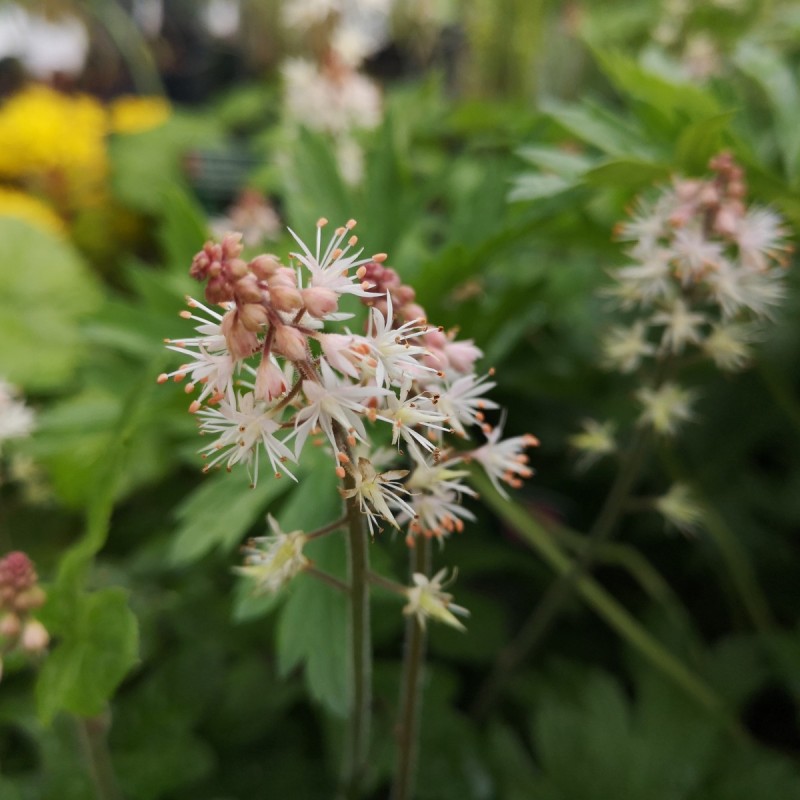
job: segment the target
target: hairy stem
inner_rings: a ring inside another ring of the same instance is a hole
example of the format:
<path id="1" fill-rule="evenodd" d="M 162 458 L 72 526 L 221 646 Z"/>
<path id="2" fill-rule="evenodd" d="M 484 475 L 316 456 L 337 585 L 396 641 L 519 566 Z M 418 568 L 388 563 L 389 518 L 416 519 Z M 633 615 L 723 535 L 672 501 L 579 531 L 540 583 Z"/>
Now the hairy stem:
<path id="1" fill-rule="evenodd" d="M 419 746 L 419 734 L 422 700 L 422 682 L 424 670 L 426 639 L 426 631 L 412 614 L 407 621 L 403 669 L 396 734 L 397 740 L 394 780 L 390 796 L 391 800 L 409 800 L 413 795 Z M 410 573 L 429 575 L 431 567 L 431 548 L 429 539 L 421 537 L 411 552 Z"/>
<path id="2" fill-rule="evenodd" d="M 485 717 L 503 684 L 524 660 L 533 654 L 548 632 L 569 597 L 578 579 L 593 566 L 599 549 L 612 535 L 629 499 L 648 449 L 648 433 L 643 429 L 639 429 L 594 524 L 585 538 L 585 546 L 566 571 L 553 580 L 548 589 L 528 617 L 514 640 L 500 652 L 491 673 L 478 692 L 472 707 L 472 714 L 479 718 Z"/>
<path id="3" fill-rule="evenodd" d="M 345 750 L 342 790 L 342 797 L 348 800 L 357 800 L 361 795 L 366 771 L 370 729 L 372 693 L 371 688 L 372 659 L 370 625 L 369 584 L 369 541 L 357 500 L 353 498 L 346 500 L 347 529 L 348 579 L 350 594 L 350 621 L 349 632 L 352 704 Z M 341 452 L 350 453 L 345 431 L 337 426 L 336 436 L 337 444 Z M 344 477 L 344 490 L 354 488 L 354 478 L 348 470 Z"/>

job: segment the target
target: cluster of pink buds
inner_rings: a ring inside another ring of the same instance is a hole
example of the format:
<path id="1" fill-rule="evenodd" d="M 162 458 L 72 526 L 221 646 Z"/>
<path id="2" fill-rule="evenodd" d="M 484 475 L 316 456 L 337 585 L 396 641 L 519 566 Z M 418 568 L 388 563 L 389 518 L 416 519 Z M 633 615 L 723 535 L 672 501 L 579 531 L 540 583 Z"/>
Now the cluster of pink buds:
<path id="1" fill-rule="evenodd" d="M 255 483 L 260 462 L 266 456 L 276 477 L 292 474 L 307 442 L 330 445 L 333 467 L 342 480 L 341 496 L 361 511 L 373 535 L 385 524 L 404 531 L 410 545 L 418 535 L 443 539 L 474 517 L 461 501 L 476 492 L 465 482 L 469 460 L 479 464 L 502 493 L 502 483 L 515 487 L 532 474 L 524 451 L 537 442 L 531 435 L 501 440 L 502 426 L 492 427 L 486 415 L 499 407 L 485 395 L 493 388 L 492 373 L 476 374 L 474 367 L 482 352 L 470 341 L 429 325 L 411 287 L 404 285 L 395 271 L 384 266 L 384 253 L 360 259 L 352 220 L 337 229 L 326 244 L 321 237 L 327 221 L 320 219 L 313 248 L 291 232 L 298 246 L 286 267 L 274 255 L 258 255 L 245 262 L 237 234 L 227 234 L 221 243 L 207 243 L 193 261 L 190 274 L 206 283 L 207 306 L 190 297 L 184 317 L 195 321 L 195 337 L 167 340 L 168 347 L 189 359 L 159 381 L 187 379 L 186 391 L 194 396 L 189 409 L 198 419 L 201 433 L 212 440 L 202 450 L 208 468 L 246 464 Z M 361 333 L 341 325 L 354 315 L 340 310 L 340 301 L 351 294 L 368 307 L 368 317 Z M 296 535 L 288 546 L 277 532 L 267 547 L 269 554 L 292 551 L 294 564 L 303 567 L 302 536 Z M 273 558 L 250 552 L 248 563 L 265 573 Z"/>
<path id="2" fill-rule="evenodd" d="M 32 613 L 45 603 L 45 593 L 38 584 L 38 579 L 33 565 L 28 556 L 20 551 L 13 551 L 0 560 L 0 652 L 5 655 L 15 650 L 19 650 L 31 654 L 38 654 L 46 648 L 49 642 L 48 632 L 40 622 L 32 617 Z M 0 675 L 2 668 L 2 659 L 0 659 Z"/>

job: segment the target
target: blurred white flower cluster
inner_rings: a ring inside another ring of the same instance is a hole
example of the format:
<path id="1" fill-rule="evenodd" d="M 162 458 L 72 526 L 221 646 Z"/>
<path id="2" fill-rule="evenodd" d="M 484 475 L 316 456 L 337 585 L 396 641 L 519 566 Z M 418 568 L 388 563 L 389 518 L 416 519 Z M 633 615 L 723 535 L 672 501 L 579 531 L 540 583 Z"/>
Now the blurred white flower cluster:
<path id="1" fill-rule="evenodd" d="M 728 153 L 722 153 L 709 163 L 715 177 L 708 179 L 678 179 L 651 203 L 640 201 L 635 216 L 618 227 L 619 238 L 632 243 L 628 252 L 634 263 L 612 272 L 616 284 L 606 292 L 623 311 L 636 310 L 637 317 L 630 326 L 613 330 L 604 344 L 607 366 L 627 373 L 638 369 L 643 359 L 680 355 L 692 348 L 699 349 L 723 370 L 740 370 L 750 359 L 750 344 L 758 337 L 757 321 L 768 319 L 785 294 L 784 275 L 790 247 L 781 217 L 770 209 L 745 206 L 746 188 L 743 171 Z"/>
<path id="2" fill-rule="evenodd" d="M 167 343 L 188 360 L 176 370 L 158 379 L 187 380 L 186 392 L 197 395 L 189 407 L 210 442 L 202 450 L 208 468 L 246 464 L 254 483 L 265 458 L 275 476 L 294 477 L 295 465 L 308 445 L 329 445 L 332 467 L 343 481 L 341 495 L 361 512 L 372 535 L 386 525 L 403 530 L 410 546 L 418 535 L 443 540 L 474 516 L 461 502 L 476 493 L 465 482 L 467 461 L 478 463 L 501 492 L 501 482 L 515 487 L 532 474 L 524 450 L 537 442 L 531 435 L 501 439 L 501 428 L 490 425 L 484 413 L 498 408 L 486 395 L 496 384 L 473 369 L 482 352 L 471 342 L 429 325 L 411 287 L 402 284 L 396 272 L 384 265 L 384 253 L 362 259 L 352 220 L 335 230 L 327 244 L 322 239 L 327 220 L 318 221 L 316 241 L 311 247 L 294 235 L 298 246 L 286 267 L 273 255 L 259 255 L 247 262 L 241 258 L 240 235 L 228 234 L 221 243 L 208 242 L 192 262 L 191 275 L 206 283 L 207 306 L 191 298 L 183 316 L 196 322 L 195 335 Z M 274 523 L 275 535 L 248 550 L 248 566 L 264 574 L 263 588 L 270 589 L 304 566 L 302 533 L 282 534 Z M 340 300 L 350 294 L 369 307 L 367 325 L 361 334 L 335 324 L 353 315 L 340 311 Z M 395 464 L 386 464 L 382 446 L 391 444 Z"/>
<path id="3" fill-rule="evenodd" d="M 312 130 L 330 135 L 333 140 L 342 177 L 351 184 L 358 184 L 363 174 L 363 154 L 356 135 L 359 130 L 371 130 L 381 122 L 383 109 L 382 96 L 376 83 L 359 70 L 365 59 L 377 52 L 388 40 L 391 0 L 292 0 L 282 7 L 284 21 L 287 27 L 303 34 L 305 43 L 311 43 L 312 57 L 294 57 L 287 59 L 282 68 L 284 87 L 284 108 L 288 119 Z"/>
<path id="4" fill-rule="evenodd" d="M 615 309 L 628 316 L 628 323 L 610 329 L 602 342 L 604 365 L 611 370 L 638 376 L 641 383 L 634 395 L 640 407 L 638 424 L 662 437 L 674 436 L 682 424 L 693 418 L 694 391 L 677 383 L 676 372 L 687 359 L 709 358 L 723 372 L 745 369 L 752 357 L 752 347 L 785 295 L 785 272 L 791 250 L 787 230 L 780 215 L 767 208 L 747 205 L 745 175 L 730 153 L 721 153 L 710 160 L 711 177 L 703 179 L 678 178 L 652 200 L 639 200 L 631 217 L 617 227 L 618 238 L 631 244 L 627 252 L 633 263 L 611 271 L 614 284 L 604 291 Z M 570 440 L 581 453 L 584 466 L 616 449 L 612 427 L 588 419 L 584 431 Z M 675 502 L 661 506 L 671 509 Z"/>
<path id="5" fill-rule="evenodd" d="M 28 437 L 33 430 L 35 423 L 35 418 L 33 410 L 25 404 L 15 387 L 0 379 L 0 453 L 2 453 L 3 442 L 12 439 Z"/>

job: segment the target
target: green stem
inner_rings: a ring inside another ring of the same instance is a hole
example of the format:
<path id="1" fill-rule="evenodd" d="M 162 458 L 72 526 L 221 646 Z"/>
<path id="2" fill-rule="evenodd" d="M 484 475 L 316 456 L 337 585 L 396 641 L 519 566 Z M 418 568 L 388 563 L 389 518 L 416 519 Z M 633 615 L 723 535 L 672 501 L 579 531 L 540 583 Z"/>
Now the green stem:
<path id="1" fill-rule="evenodd" d="M 107 735 L 109 724 L 108 714 L 96 717 L 86 718 L 76 718 L 76 722 L 79 739 L 85 756 L 94 788 L 96 800 L 122 800 L 122 795 L 118 786 L 107 744 Z"/>
<path id="2" fill-rule="evenodd" d="M 352 703 L 348 734 L 345 750 L 342 790 L 342 796 L 348 800 L 358 800 L 361 796 L 366 772 L 370 730 L 372 694 L 371 687 L 372 660 L 370 626 L 369 583 L 369 540 L 363 524 L 363 518 L 355 498 L 346 501 L 348 556 L 348 580 L 350 591 L 350 615 L 349 638 L 351 658 L 351 691 Z M 339 428 L 336 437 L 340 452 L 349 453 L 345 432 Z M 353 489 L 355 481 L 349 470 L 344 477 L 344 489 Z"/>
<path id="3" fill-rule="evenodd" d="M 648 433 L 643 429 L 639 429 L 618 473 L 599 515 L 586 537 L 586 545 L 568 569 L 556 578 L 528 617 L 514 640 L 500 652 L 491 673 L 478 692 L 472 707 L 473 714 L 479 718 L 485 717 L 500 689 L 521 663 L 533 654 L 546 635 L 571 594 L 577 580 L 593 566 L 598 550 L 612 535 L 635 483 L 648 449 Z"/>
<path id="4" fill-rule="evenodd" d="M 390 796 L 391 800 L 410 800 L 413 794 L 419 746 L 419 735 L 426 642 L 426 632 L 414 615 L 410 615 L 406 624 L 406 640 L 397 727 L 397 747 L 394 780 Z M 430 540 L 422 536 L 418 541 L 411 554 L 410 573 L 430 574 L 431 564 L 431 553 Z"/>
<path id="5" fill-rule="evenodd" d="M 105 28 L 118 50 L 130 74 L 131 79 L 136 89 L 140 94 L 165 95 L 164 87 L 150 48 L 135 23 L 117 0 L 84 0 L 84 4 L 89 12 L 95 16 Z"/>

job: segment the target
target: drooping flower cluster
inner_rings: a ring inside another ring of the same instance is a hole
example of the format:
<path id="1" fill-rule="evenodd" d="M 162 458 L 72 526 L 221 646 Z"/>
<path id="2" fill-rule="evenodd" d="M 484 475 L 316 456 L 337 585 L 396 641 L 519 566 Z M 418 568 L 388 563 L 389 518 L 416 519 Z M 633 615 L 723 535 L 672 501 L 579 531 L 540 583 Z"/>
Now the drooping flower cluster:
<path id="1" fill-rule="evenodd" d="M 183 317 L 195 321 L 195 335 L 166 343 L 187 360 L 176 370 L 158 379 L 186 381 L 186 392 L 194 396 L 190 406 L 209 442 L 202 450 L 208 468 L 246 464 L 254 483 L 258 478 L 259 466 L 266 458 L 274 475 L 294 477 L 303 451 L 310 443 L 330 445 L 331 466 L 342 480 L 341 495 L 360 510 L 373 536 L 385 525 L 404 530 L 410 545 L 418 535 L 442 540 L 473 517 L 461 502 L 476 493 L 466 483 L 465 461 L 475 460 L 501 492 L 501 482 L 515 487 L 532 474 L 524 450 L 537 442 L 531 435 L 501 439 L 501 426 L 492 427 L 484 415 L 498 405 L 484 396 L 495 383 L 473 369 L 482 352 L 472 343 L 430 326 L 410 287 L 404 286 L 382 253 L 362 259 L 352 220 L 337 229 L 327 244 L 322 241 L 326 220 L 320 219 L 313 247 L 294 235 L 298 248 L 287 267 L 271 254 L 244 260 L 239 234 L 227 234 L 220 243 L 208 242 L 195 257 L 189 272 L 205 284 L 206 305 L 190 298 Z M 270 590 L 282 584 L 285 573 L 276 560 L 302 570 L 302 539 L 295 536 L 290 547 L 278 530 L 274 537 L 250 543 L 246 570 L 265 576 L 260 584 Z M 339 323 L 353 315 L 341 311 L 340 302 L 349 294 L 369 307 L 364 333 L 353 332 Z M 391 442 L 396 468 L 382 470 L 375 451 Z"/>
<path id="2" fill-rule="evenodd" d="M 17 649 L 30 654 L 38 654 L 46 648 L 49 642 L 49 635 L 42 623 L 32 617 L 32 613 L 45 603 L 45 593 L 38 584 L 38 578 L 32 563 L 26 553 L 15 551 L 0 559 L 0 676 L 2 672 L 2 657 Z"/>

